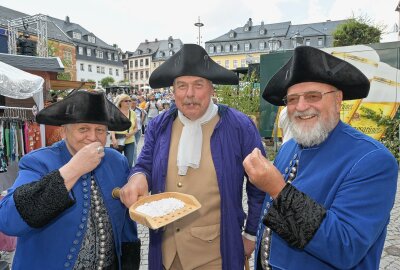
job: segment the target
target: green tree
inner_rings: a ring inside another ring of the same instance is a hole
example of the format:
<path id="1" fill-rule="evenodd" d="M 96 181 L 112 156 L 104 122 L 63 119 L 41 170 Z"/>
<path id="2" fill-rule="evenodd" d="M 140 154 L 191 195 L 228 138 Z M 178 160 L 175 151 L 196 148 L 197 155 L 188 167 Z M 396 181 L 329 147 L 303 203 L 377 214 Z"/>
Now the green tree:
<path id="1" fill-rule="evenodd" d="M 246 75 L 243 79 L 238 86 L 218 85 L 216 88 L 216 92 L 220 103 L 225 104 L 242 112 L 249 115 L 258 115 L 259 111 L 260 93 L 259 84 L 257 81 L 256 74 L 254 71 L 250 76 Z"/>
<path id="2" fill-rule="evenodd" d="M 344 23 L 339 25 L 332 34 L 334 39 L 333 46 L 345 46 L 361 44 L 379 43 L 381 35 L 385 27 L 381 25 L 374 24 L 372 20 L 365 16 L 361 16 L 357 17 L 357 18 L 353 16 Z"/>
<path id="3" fill-rule="evenodd" d="M 101 84 L 103 88 L 105 88 L 109 86 L 111 84 L 115 82 L 114 78 L 109 76 L 107 77 L 106 77 L 101 80 Z"/>

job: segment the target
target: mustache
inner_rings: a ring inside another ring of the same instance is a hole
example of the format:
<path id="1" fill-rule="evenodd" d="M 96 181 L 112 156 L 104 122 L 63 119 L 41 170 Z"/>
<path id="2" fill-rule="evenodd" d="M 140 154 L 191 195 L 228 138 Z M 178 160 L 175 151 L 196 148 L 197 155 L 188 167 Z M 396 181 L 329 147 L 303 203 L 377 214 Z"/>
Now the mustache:
<path id="1" fill-rule="evenodd" d="M 184 99 L 183 104 L 184 105 L 188 105 L 192 104 L 195 105 L 199 105 L 201 104 L 198 100 L 194 99 Z"/>
<path id="2" fill-rule="evenodd" d="M 293 118 L 297 117 L 312 116 L 318 116 L 321 114 L 318 111 L 312 108 L 311 108 L 308 110 L 303 112 L 295 111 L 292 116 Z"/>

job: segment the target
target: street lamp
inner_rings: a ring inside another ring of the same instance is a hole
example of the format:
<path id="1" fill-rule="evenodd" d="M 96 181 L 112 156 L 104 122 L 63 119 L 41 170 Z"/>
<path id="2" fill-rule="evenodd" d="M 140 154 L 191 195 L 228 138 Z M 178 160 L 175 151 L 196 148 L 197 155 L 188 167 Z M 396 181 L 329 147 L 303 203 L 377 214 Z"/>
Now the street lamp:
<path id="1" fill-rule="evenodd" d="M 274 31 L 272 37 L 268 40 L 268 44 L 270 51 L 274 51 L 278 50 L 280 41 L 276 38 L 275 33 Z"/>
<path id="2" fill-rule="evenodd" d="M 198 45 L 200 45 L 201 41 L 201 32 L 200 28 L 205 25 L 202 23 L 201 23 L 200 19 L 200 15 L 198 18 L 198 22 L 197 22 L 194 24 L 197 28 L 198 26 Z"/>
<path id="3" fill-rule="evenodd" d="M 295 48 L 303 44 L 304 37 L 301 35 L 300 35 L 299 31 L 297 31 L 294 36 L 291 37 L 291 38 L 293 42 L 293 47 Z"/>

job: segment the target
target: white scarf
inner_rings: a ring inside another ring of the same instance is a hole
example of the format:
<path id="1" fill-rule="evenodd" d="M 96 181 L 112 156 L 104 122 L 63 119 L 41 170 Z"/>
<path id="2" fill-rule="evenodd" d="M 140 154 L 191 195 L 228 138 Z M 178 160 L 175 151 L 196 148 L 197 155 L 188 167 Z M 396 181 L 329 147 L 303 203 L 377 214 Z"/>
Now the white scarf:
<path id="1" fill-rule="evenodd" d="M 182 112 L 178 110 L 178 116 L 180 120 L 184 126 L 182 132 L 179 143 L 178 148 L 177 160 L 178 172 L 179 175 L 186 175 L 187 173 L 188 167 L 199 168 L 201 158 L 202 142 L 202 130 L 201 125 L 202 125 L 208 122 L 217 114 L 218 110 L 218 106 L 213 103 L 211 99 L 209 105 L 204 115 L 197 120 L 193 121 L 184 116 Z"/>

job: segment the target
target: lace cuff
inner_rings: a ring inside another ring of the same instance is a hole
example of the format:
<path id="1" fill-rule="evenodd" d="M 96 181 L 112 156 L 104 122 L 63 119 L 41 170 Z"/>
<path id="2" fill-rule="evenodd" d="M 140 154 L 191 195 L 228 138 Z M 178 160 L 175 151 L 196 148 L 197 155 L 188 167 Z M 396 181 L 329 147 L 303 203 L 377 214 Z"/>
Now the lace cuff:
<path id="1" fill-rule="evenodd" d="M 296 189 L 293 185 L 287 184 L 276 199 L 274 201 L 267 215 L 263 220 L 264 224 L 274 231 L 290 245 L 299 249 L 303 249 L 312 238 L 322 222 L 326 214 L 326 209 L 317 203 L 306 194 Z"/>
<path id="2" fill-rule="evenodd" d="M 50 222 L 68 208 L 72 206 L 75 202 L 70 196 L 65 186 L 64 180 L 57 169 L 44 176 L 43 178 L 36 182 L 32 182 L 21 186 L 15 189 L 13 196 L 17 210 L 26 223 L 33 228 L 41 228 Z"/>

